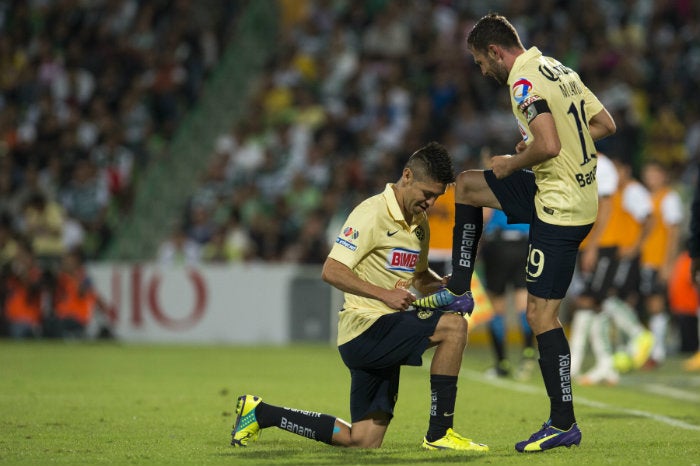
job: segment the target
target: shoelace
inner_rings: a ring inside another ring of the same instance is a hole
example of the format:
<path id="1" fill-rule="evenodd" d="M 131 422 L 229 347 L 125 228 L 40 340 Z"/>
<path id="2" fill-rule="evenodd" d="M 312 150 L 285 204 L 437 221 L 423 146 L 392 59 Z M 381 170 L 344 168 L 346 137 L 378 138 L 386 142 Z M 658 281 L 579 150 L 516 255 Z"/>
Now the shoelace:
<path id="1" fill-rule="evenodd" d="M 460 440 L 471 442 L 471 439 L 467 438 L 464 437 L 459 434 L 453 430 L 451 430 L 451 436 L 452 436 L 457 439 Z"/>

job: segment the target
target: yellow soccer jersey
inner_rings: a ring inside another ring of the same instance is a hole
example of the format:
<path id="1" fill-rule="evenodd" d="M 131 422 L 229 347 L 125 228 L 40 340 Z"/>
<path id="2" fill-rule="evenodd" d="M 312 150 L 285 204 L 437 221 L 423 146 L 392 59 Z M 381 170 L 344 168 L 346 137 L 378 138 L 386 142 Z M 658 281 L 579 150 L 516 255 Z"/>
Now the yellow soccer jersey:
<path id="1" fill-rule="evenodd" d="M 409 289 L 412 285 L 414 273 L 424 271 L 428 268 L 429 230 L 427 215 L 414 216 L 413 224 L 407 223 L 397 201 L 391 184 L 387 184 L 383 193 L 370 197 L 358 205 L 349 215 L 328 256 L 349 267 L 359 278 L 388 289 L 398 287 Z M 390 308 L 381 301 L 345 293 L 344 307 L 339 316 L 338 333 L 338 345 L 348 342 L 372 325 L 380 316 L 397 311 Z"/>
<path id="2" fill-rule="evenodd" d="M 508 78 L 512 108 L 524 141 L 529 145 L 533 138 L 528 125 L 537 115 L 536 101 L 545 101 L 554 119 L 561 144 L 561 152 L 557 157 L 532 167 L 538 188 L 535 201 L 538 218 L 549 224 L 578 226 L 593 223 L 597 215 L 596 150 L 588 128 L 588 120 L 604 108 L 597 98 L 582 82 L 577 73 L 552 58 L 543 56 L 536 47 L 532 47 L 517 58 Z"/>

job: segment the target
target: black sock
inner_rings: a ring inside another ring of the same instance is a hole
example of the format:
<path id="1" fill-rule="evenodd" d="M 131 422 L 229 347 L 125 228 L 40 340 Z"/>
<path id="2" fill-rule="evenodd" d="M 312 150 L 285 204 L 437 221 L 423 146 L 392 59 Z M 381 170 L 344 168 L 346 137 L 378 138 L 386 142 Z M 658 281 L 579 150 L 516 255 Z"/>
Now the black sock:
<path id="1" fill-rule="evenodd" d="M 426 438 L 429 441 L 434 441 L 442 437 L 446 434 L 447 429 L 453 427 L 454 410 L 456 398 L 458 376 L 438 375 L 431 375 L 430 379 L 431 385 L 431 402 L 429 426 Z"/>
<path id="2" fill-rule="evenodd" d="M 455 203 L 455 224 L 453 228 L 452 269 L 452 275 L 446 287 L 455 294 L 460 295 L 471 289 L 471 281 L 474 270 L 478 244 L 483 230 L 483 208 L 470 205 Z"/>
<path id="3" fill-rule="evenodd" d="M 563 329 L 557 328 L 537 335 L 540 357 L 539 362 L 544 382 L 551 406 L 550 417 L 551 425 L 560 429 L 567 430 L 576 422 L 574 413 L 573 400 L 570 372 L 570 365 L 571 359 L 569 346 Z"/>
<path id="4" fill-rule="evenodd" d="M 334 431 L 336 418 L 332 416 L 320 413 L 270 405 L 262 402 L 256 408 L 255 412 L 257 421 L 261 428 L 271 427 L 274 426 L 301 436 L 319 441 L 331 445 Z"/>

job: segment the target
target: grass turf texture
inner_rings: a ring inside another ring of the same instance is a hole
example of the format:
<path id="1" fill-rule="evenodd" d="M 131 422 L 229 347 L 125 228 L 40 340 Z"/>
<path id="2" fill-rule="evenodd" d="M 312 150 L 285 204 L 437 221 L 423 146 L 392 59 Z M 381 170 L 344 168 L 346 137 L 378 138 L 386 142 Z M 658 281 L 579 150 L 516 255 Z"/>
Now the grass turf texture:
<path id="1" fill-rule="evenodd" d="M 101 464 L 352 465 L 461 464 L 583 464 L 685 465 L 700 464 L 700 400 L 692 395 L 699 393 L 700 375 L 681 373 L 679 360 L 671 360 L 656 372 L 627 374 L 618 387 L 575 387 L 578 420 L 584 435 L 580 447 L 523 455 L 514 451 L 514 442 L 527 438 L 546 419 L 548 404 L 538 372 L 529 383 L 487 380 L 480 375 L 491 362 L 490 351 L 468 347 L 460 380 L 454 426 L 463 435 L 488 444 L 492 450 L 486 454 L 420 450 L 420 443 L 426 429 L 429 404 L 428 364 L 431 354 L 424 356 L 424 368 L 403 368 L 400 393 L 394 419 L 381 449 L 368 451 L 336 449 L 274 428 L 265 430 L 259 440 L 246 449 L 233 449 L 229 444 L 237 395 L 247 393 L 261 394 L 270 403 L 324 412 L 348 419 L 349 376 L 333 346 L 259 347 L 128 345 L 110 343 L 0 342 L 0 464 Z M 685 401 L 651 392 L 664 392 L 668 388 L 687 394 Z"/>

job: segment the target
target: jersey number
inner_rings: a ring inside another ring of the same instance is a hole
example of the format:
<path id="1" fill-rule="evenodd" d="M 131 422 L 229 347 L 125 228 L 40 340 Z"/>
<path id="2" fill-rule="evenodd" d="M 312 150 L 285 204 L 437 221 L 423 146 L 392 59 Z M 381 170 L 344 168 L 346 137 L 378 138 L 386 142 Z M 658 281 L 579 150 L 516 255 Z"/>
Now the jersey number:
<path id="1" fill-rule="evenodd" d="M 528 259 L 528 266 L 527 273 L 530 277 L 535 278 L 539 277 L 543 271 L 545 259 L 544 253 L 542 250 L 534 248 L 534 250 L 530 244 L 529 248 Z M 532 267 L 534 267 L 534 272 L 530 272 Z"/>
<path id="2" fill-rule="evenodd" d="M 577 128 L 583 157 L 583 161 L 580 165 L 582 166 L 588 163 L 591 159 L 596 157 L 595 154 L 588 154 L 583 130 L 584 123 L 587 129 L 587 120 L 584 107 L 585 103 L 583 99 L 580 102 L 580 113 L 574 103 L 571 103 L 567 113 L 572 115 L 575 121 Z"/>

